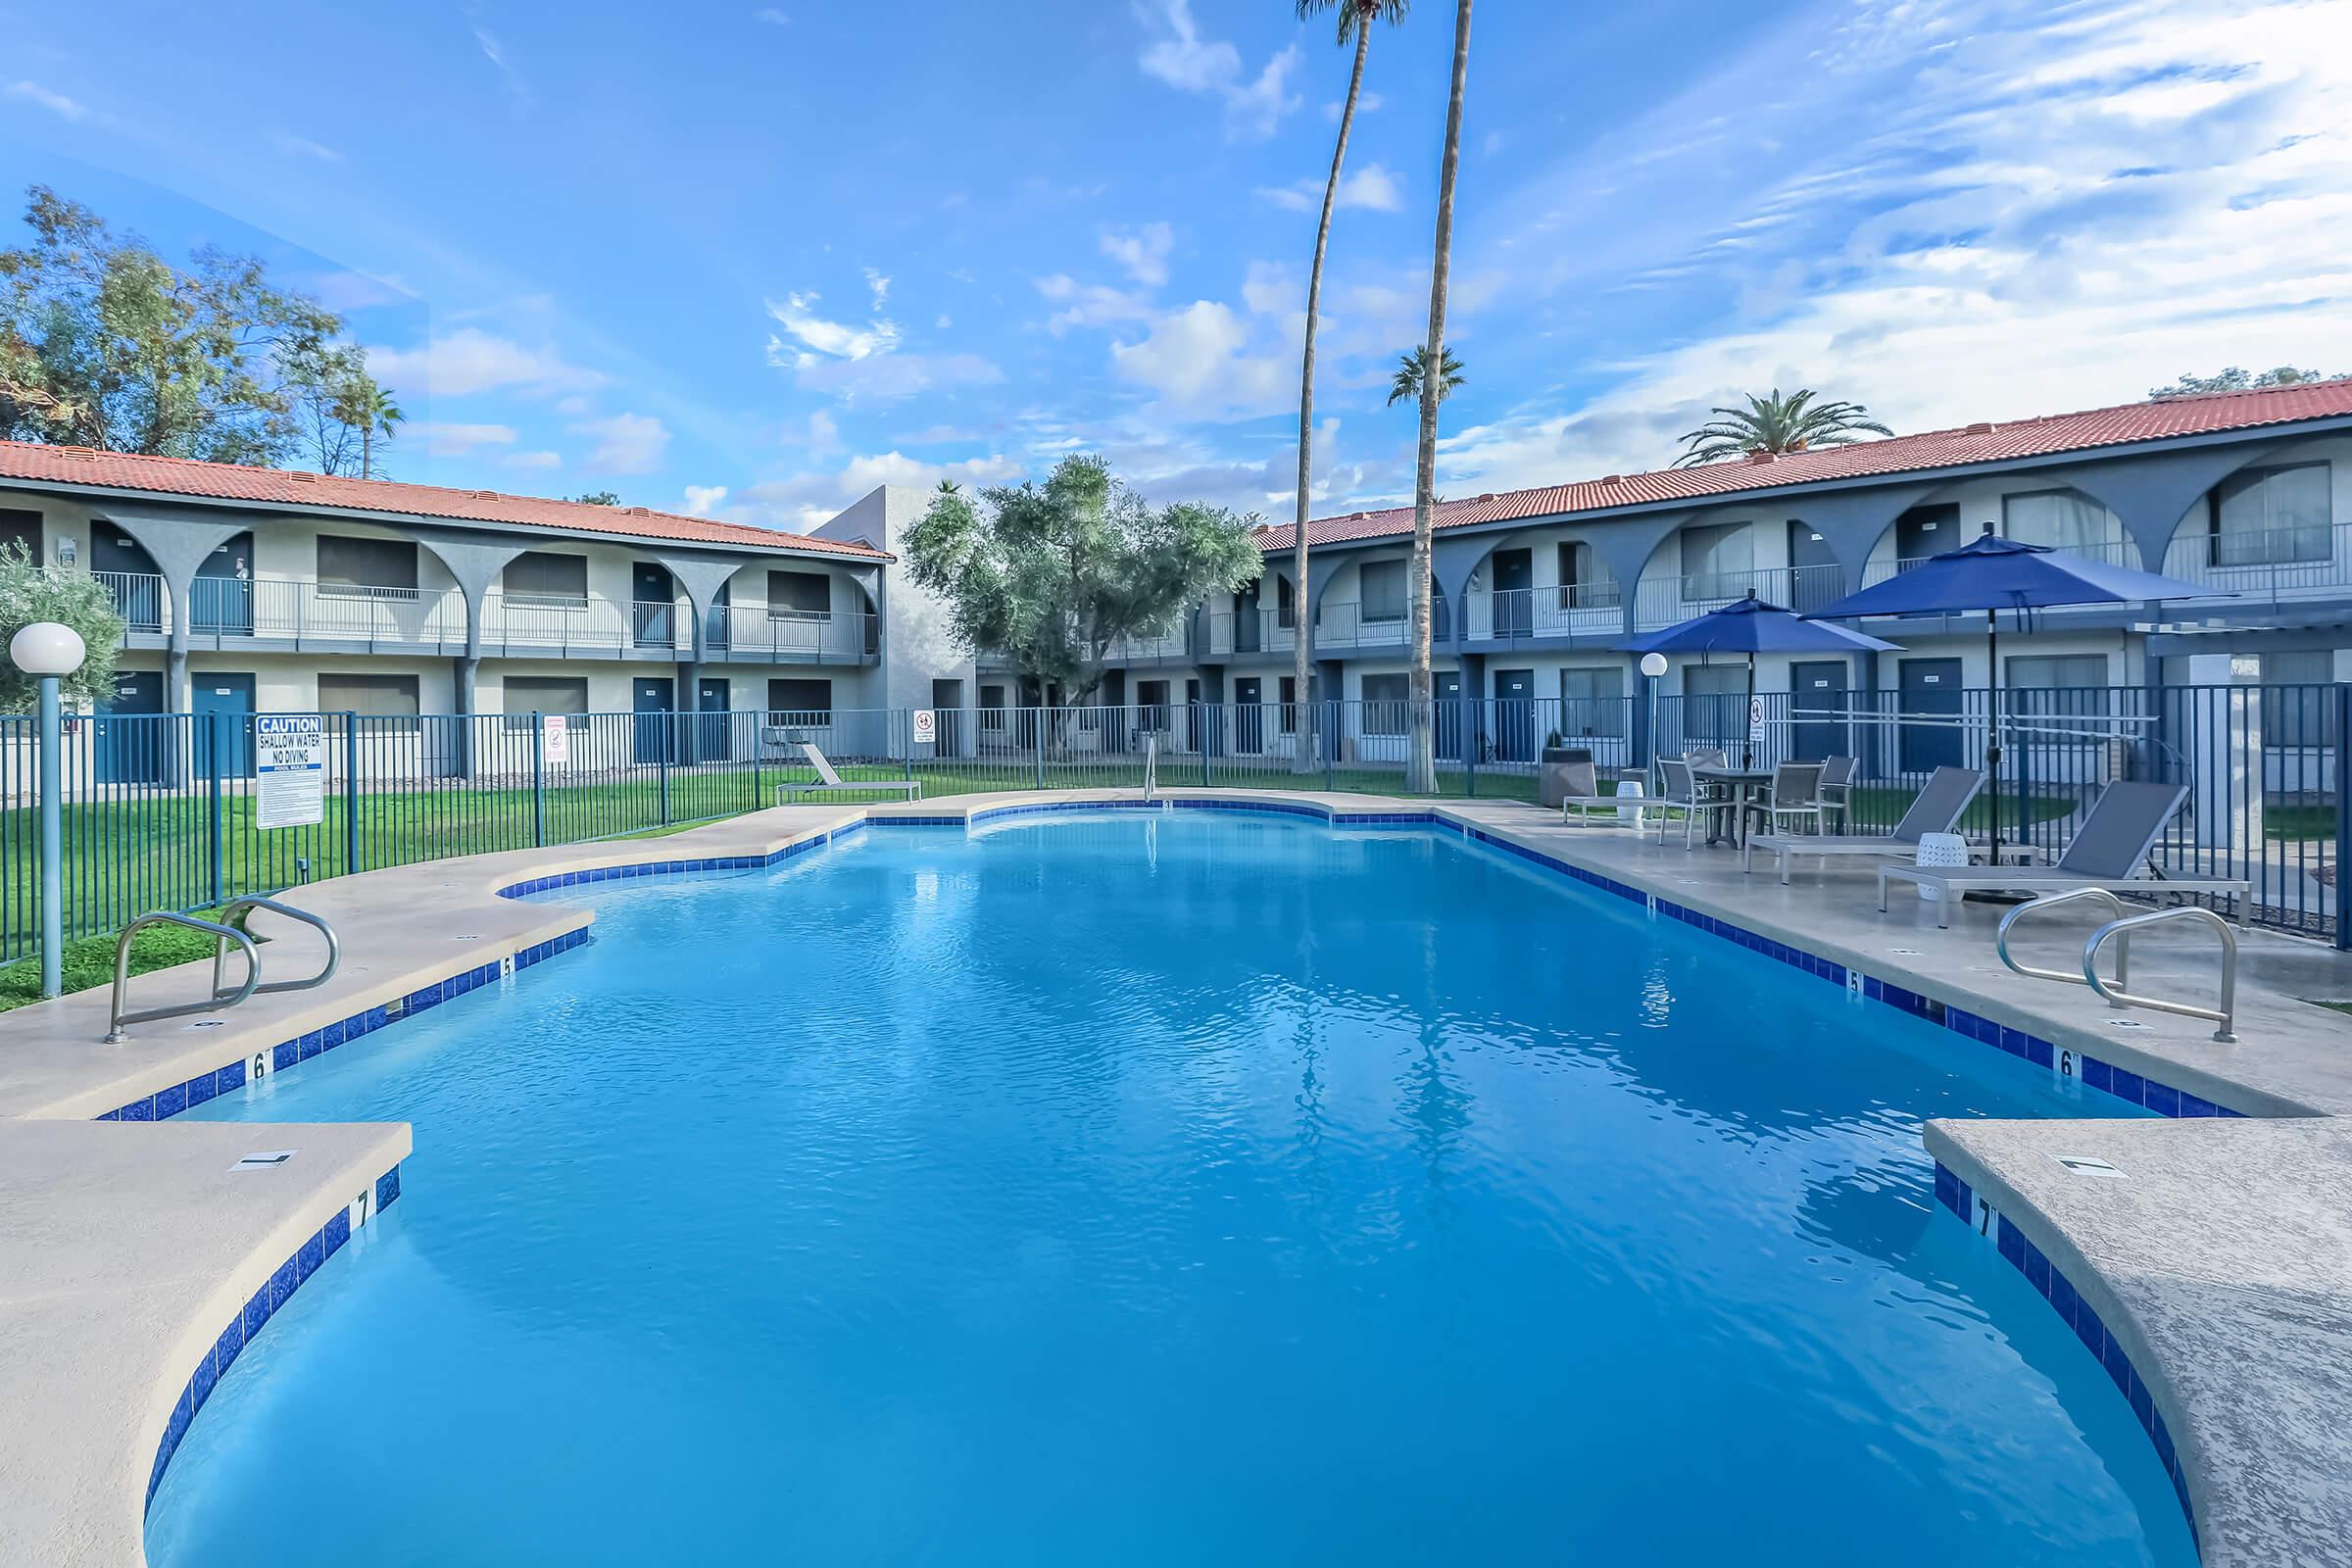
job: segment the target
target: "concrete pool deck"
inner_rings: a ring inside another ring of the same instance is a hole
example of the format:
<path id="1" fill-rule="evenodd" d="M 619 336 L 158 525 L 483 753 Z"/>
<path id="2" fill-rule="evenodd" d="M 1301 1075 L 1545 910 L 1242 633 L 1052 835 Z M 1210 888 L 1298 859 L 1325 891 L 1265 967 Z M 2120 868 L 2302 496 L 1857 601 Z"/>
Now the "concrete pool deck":
<path id="1" fill-rule="evenodd" d="M 2210 1024 L 2102 1004 L 2085 989 L 2027 979 L 2000 969 L 1990 940 L 1999 909 L 1963 905 L 1946 932 L 1914 898 L 1880 915 L 1868 863 L 1743 876 L 1736 854 L 1656 845 L 1616 826 L 1572 826 L 1524 802 L 1411 801 L 1307 792 L 1167 790 L 1162 799 L 1279 803 L 1346 815 L 1431 816 L 1596 874 L 2179 1089 L 2255 1120 L 1930 1124 L 1929 1145 L 2047 1250 L 2083 1268 L 2133 1341 L 2181 1447 L 2208 1564 L 2351 1562 L 2352 1432 L 2310 1411 L 2352 1391 L 2352 1234 L 2338 1217 L 2352 1208 L 2352 1020 L 2300 999 L 2352 995 L 2352 956 L 2256 932 L 2243 940 L 2237 1045 L 2216 1045 Z M 135 1412 L 151 1457 L 186 1373 L 172 1353 L 209 1336 L 207 1275 L 224 1297 L 282 1235 L 306 1235 L 348 1197 L 354 1170 L 395 1146 L 352 1146 L 350 1167 L 325 1152 L 366 1132 L 408 1146 L 406 1128 L 128 1126 L 87 1121 L 161 1093 L 168 1117 L 190 1079 L 276 1053 L 371 1008 L 380 1028 L 403 1004 L 512 957 L 549 953 L 592 922 L 587 909 L 497 896 L 521 882 L 626 866 L 773 857 L 863 823 L 949 818 L 1030 805 L 1135 804 L 1131 790 L 952 797 L 927 803 L 783 807 L 658 839 L 569 846 L 398 867 L 314 884 L 288 897 L 333 921 L 345 943 L 342 970 L 318 989 L 259 997 L 226 1013 L 140 1026 L 110 1047 L 103 989 L 0 1015 L 0 1257 L 32 1259 L 0 1282 L 0 1353 L 23 1382 L 0 1383 L 14 1419 L 0 1427 L 0 1494 L 27 1501 L 0 1521 L 0 1560 L 104 1564 L 133 1560 L 147 1463 L 132 1441 L 63 1447 L 46 1440 L 58 1399 Z M 240 1152 L 269 1143 L 322 1152 L 306 1167 L 228 1179 L 238 1224 L 189 1224 L 159 1236 L 152 1221 L 211 1192 L 202 1170 L 217 1133 Z M 2210 936 L 2181 929 L 2142 935 L 2132 949 L 2135 990 L 2209 1000 L 2216 974 Z M 257 915 L 268 980 L 312 972 L 322 950 L 308 929 Z M 2123 1178 L 2090 1183 L 2050 1159 L 2044 1138 L 2089 1153 L 2131 1138 Z M 134 979 L 133 1006 L 192 999 L 210 984 L 205 963 Z M 2061 967 L 2097 920 L 2051 916 L 2028 959 Z M 2281 1334 L 2273 1314 L 2215 1310 L 2217 1281 L 2276 1306 L 2291 1298 L 2304 1332 Z M 82 1259 L 93 1282 L 79 1311 L 60 1318 L 42 1282 Z M 116 1499 L 128 1499 L 102 1551 L 95 1528 Z M 132 1341 L 120 1354 L 84 1348 Z"/>

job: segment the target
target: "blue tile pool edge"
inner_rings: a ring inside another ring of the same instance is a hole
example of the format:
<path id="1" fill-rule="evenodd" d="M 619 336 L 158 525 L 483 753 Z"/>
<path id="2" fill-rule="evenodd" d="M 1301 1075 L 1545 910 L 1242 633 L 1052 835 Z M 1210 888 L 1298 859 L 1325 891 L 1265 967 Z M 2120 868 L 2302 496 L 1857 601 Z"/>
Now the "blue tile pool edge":
<path id="1" fill-rule="evenodd" d="M 525 878 L 496 890 L 508 900 L 579 886 L 644 877 L 768 868 L 877 827 L 964 827 L 1010 817 L 1061 813 L 1178 809 L 1306 817 L 1335 827 L 1426 828 L 1451 833 L 1619 898 L 1982 1044 L 2145 1109 L 2171 1117 L 2236 1117 L 2245 1114 L 2194 1094 L 1872 975 L 1429 809 L 1352 811 L 1316 803 L 1178 796 L 1155 800 L 1028 802 L 964 811 L 865 817 L 807 836 L 766 854 L 679 858 L 617 864 Z M 509 959 L 503 957 L 416 991 L 104 1113 L 97 1120 L 159 1121 L 502 977 Z M 588 942 L 590 930 L 586 926 L 508 956 L 517 970 Z"/>
<path id="2" fill-rule="evenodd" d="M 1934 1191 L 1936 1203 L 1996 1248 L 1997 1252 L 2045 1300 L 2103 1368 L 2152 1445 L 2194 1540 L 2197 1536 L 2197 1520 L 2184 1466 L 2162 1412 L 2156 1408 L 2153 1395 L 2126 1349 L 2081 1291 L 2020 1226 L 1996 1208 L 1967 1182 L 1939 1159 L 1934 1164 Z"/>
<path id="3" fill-rule="evenodd" d="M 168 1418 L 145 1488 L 143 1507 L 149 1507 L 178 1446 L 219 1383 L 259 1333 L 329 1257 L 341 1250 L 355 1231 L 395 1203 L 401 1195 L 401 1163 L 395 1162 L 354 1202 L 336 1210 L 269 1276 L 227 1323 L 191 1371 Z"/>

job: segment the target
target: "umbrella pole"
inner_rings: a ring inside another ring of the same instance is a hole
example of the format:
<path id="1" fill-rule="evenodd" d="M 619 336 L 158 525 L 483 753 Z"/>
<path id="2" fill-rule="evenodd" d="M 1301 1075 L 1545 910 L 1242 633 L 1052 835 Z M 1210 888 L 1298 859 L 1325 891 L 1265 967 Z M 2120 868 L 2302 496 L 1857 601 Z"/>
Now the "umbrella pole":
<path id="1" fill-rule="evenodd" d="M 1752 715 L 1755 698 L 1755 656 L 1752 651 L 1747 654 L 1746 684 L 1746 695 L 1739 720 L 1742 727 L 1743 740 L 1741 757 L 1743 769 L 1753 768 L 1753 732 Z"/>
<path id="2" fill-rule="evenodd" d="M 2001 794 L 2000 789 L 2000 770 L 2001 751 L 1999 730 L 2001 683 L 1997 653 L 1997 610 L 1987 609 L 1988 691 L 1987 741 L 1985 752 L 1989 780 L 1989 810 L 1990 832 L 1988 864 L 1996 866 L 2000 863 Z"/>

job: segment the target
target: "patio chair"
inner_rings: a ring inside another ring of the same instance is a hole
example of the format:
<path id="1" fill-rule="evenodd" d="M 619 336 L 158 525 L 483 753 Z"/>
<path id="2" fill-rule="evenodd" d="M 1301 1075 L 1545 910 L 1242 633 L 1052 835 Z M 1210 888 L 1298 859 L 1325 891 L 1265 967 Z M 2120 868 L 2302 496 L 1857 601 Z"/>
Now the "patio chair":
<path id="1" fill-rule="evenodd" d="M 1728 752 L 1721 749 L 1689 749 L 1683 758 L 1691 767 L 1711 766 L 1722 766 L 1728 763 Z"/>
<path id="2" fill-rule="evenodd" d="M 1664 845 L 1666 832 L 1666 808 L 1679 808 L 1683 812 L 1686 851 L 1691 850 L 1693 828 L 1704 812 L 1726 808 L 1728 802 L 1721 790 L 1695 779 L 1690 760 L 1661 758 L 1658 762 L 1663 781 L 1662 793 L 1653 804 L 1662 808 L 1657 813 L 1659 844 Z"/>
<path id="3" fill-rule="evenodd" d="M 1787 885 L 1791 858 L 1804 854 L 1825 859 L 1845 857 L 1883 858 L 1915 849 L 1926 833 L 1951 833 L 1984 781 L 1982 773 L 1973 769 L 1948 766 L 1937 768 L 1889 833 L 1859 835 L 1788 835 L 1770 833 L 1749 835 L 1743 850 L 1743 871 L 1752 873 L 1754 856 L 1759 849 L 1778 855 L 1780 880 Z"/>
<path id="4" fill-rule="evenodd" d="M 1597 809 L 1613 812 L 1637 802 L 1636 796 L 1622 800 L 1599 793 L 1595 765 L 1587 755 L 1587 760 L 1570 761 L 1564 764 L 1565 793 L 1562 803 L 1563 821 L 1585 822 L 1587 810 Z"/>
<path id="5" fill-rule="evenodd" d="M 1818 791 L 1824 770 L 1824 763 L 1785 761 L 1775 764 L 1769 787 L 1762 799 L 1746 802 L 1741 808 L 1743 824 L 1760 820 L 1767 832 L 1779 832 L 1786 823 L 1801 824 L 1809 821 L 1816 836 L 1822 831 L 1825 807 Z"/>
<path id="6" fill-rule="evenodd" d="M 809 796 L 860 793 L 900 793 L 908 801 L 921 799 L 922 787 L 917 779 L 845 782 L 814 742 L 803 742 L 800 749 L 818 776 L 818 782 L 812 784 L 785 782 L 778 785 L 779 804 L 792 804 Z"/>
<path id="7" fill-rule="evenodd" d="M 1854 757 L 1834 755 L 1824 760 L 1819 793 L 1827 812 L 1835 812 L 1838 830 L 1842 833 L 1848 819 L 1852 787 L 1858 764 Z"/>
<path id="8" fill-rule="evenodd" d="M 1936 890 L 1937 926 L 1947 927 L 1954 898 L 1971 890 L 2041 893 L 2098 887 L 2112 892 L 2198 894 L 2232 898 L 2238 926 L 2246 926 L 2251 889 L 2247 878 L 2151 876 L 2150 851 L 2189 792 L 2189 785 L 2119 780 L 2106 786 L 2058 861 L 2049 867 L 1929 867 L 1896 863 L 1881 865 L 1879 876 L 1880 909 L 1886 912 L 1890 882 L 1905 881 Z"/>

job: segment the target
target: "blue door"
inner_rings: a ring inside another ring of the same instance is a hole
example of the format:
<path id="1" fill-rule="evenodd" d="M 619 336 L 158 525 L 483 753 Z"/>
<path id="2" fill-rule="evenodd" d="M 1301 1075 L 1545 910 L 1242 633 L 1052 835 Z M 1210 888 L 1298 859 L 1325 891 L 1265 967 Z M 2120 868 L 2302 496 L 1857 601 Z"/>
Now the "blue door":
<path id="1" fill-rule="evenodd" d="M 1962 662 L 1956 658 L 1902 659 L 1898 663 L 1899 699 L 1904 715 L 1935 719 L 1956 719 L 1963 713 Z M 1925 773 L 1943 765 L 1962 765 L 1963 730 L 1955 723 L 1903 723 L 1899 728 L 1899 766 L 1905 773 Z"/>
<path id="2" fill-rule="evenodd" d="M 1496 670 L 1494 677 L 1494 757 L 1500 761 L 1531 761 L 1535 760 L 1536 726 L 1534 670 Z"/>
<path id="3" fill-rule="evenodd" d="M 166 781 L 165 760 L 174 720 L 163 715 L 163 675 L 161 671 L 118 671 L 112 696 L 99 705 L 94 740 L 96 773 L 100 782 L 160 784 Z"/>
<path id="4" fill-rule="evenodd" d="M 674 682 L 666 678 L 638 678 L 634 684 L 634 758 L 640 763 L 660 763 L 669 756 L 674 715 Z"/>
<path id="5" fill-rule="evenodd" d="M 254 775 L 252 736 L 255 703 L 255 679 L 254 675 L 203 672 L 191 674 L 196 771 L 197 777 L 238 778 Z"/>
<path id="6" fill-rule="evenodd" d="M 690 761 L 729 760 L 733 759 L 730 681 L 723 678 L 704 678 L 698 684 L 698 704 L 702 716 L 697 720 L 698 736 Z"/>

